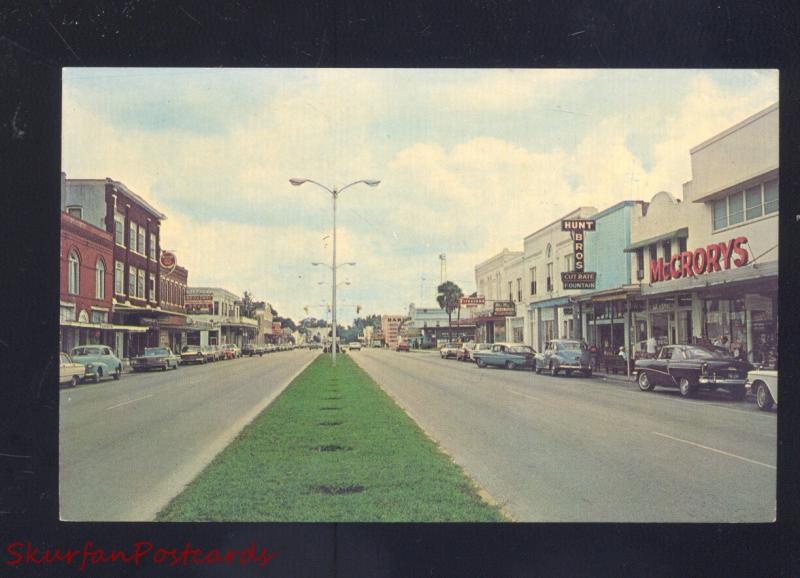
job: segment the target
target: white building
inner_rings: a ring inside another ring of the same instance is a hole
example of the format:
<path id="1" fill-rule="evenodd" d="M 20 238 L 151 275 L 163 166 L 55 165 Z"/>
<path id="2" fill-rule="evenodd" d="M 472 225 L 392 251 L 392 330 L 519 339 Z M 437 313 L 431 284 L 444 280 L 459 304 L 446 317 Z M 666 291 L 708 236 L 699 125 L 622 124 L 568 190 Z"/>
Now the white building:
<path id="1" fill-rule="evenodd" d="M 191 323 L 199 327 L 198 334 L 193 340 L 200 345 L 209 345 L 231 343 L 241 346 L 255 338 L 258 332 L 258 321 L 240 315 L 239 298 L 236 294 L 221 288 L 207 287 L 186 287 L 186 305 Z"/>

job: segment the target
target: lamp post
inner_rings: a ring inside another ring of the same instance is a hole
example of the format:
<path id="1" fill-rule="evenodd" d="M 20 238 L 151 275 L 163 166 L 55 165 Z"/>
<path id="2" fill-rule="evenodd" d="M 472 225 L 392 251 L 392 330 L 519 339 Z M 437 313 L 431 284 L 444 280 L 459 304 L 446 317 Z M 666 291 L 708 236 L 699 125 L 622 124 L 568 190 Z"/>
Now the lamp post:
<path id="1" fill-rule="evenodd" d="M 342 283 L 336 284 L 336 271 L 339 267 L 346 266 L 355 266 L 356 262 L 346 262 L 339 265 L 332 266 L 321 262 L 313 262 L 312 266 L 324 266 L 331 269 L 333 278 L 332 289 L 332 306 L 331 310 L 332 314 L 332 362 L 335 367 L 336 360 L 337 334 L 336 299 L 336 287 L 343 284 L 350 285 L 349 280 Z M 334 260 L 335 258 L 335 248 L 334 250 Z M 325 282 L 320 282 L 317 284 L 321 284 Z"/>
<path id="2" fill-rule="evenodd" d="M 357 184 L 363 183 L 371 187 L 377 186 L 381 181 L 375 180 L 363 179 L 352 182 L 339 189 L 335 188 L 331 189 L 311 179 L 297 178 L 291 178 L 290 183 L 294 186 L 299 186 L 307 182 L 314 184 L 331 194 L 333 203 L 333 230 L 332 265 L 330 266 L 332 273 L 332 304 L 333 332 L 332 363 L 335 367 L 336 361 L 336 351 L 337 347 L 336 336 L 336 325 L 337 321 L 336 308 L 336 272 L 337 268 L 336 257 L 336 202 L 339 194 L 348 188 Z M 313 263 L 313 265 L 319 265 L 324 263 Z M 344 263 L 346 264 L 355 265 L 355 263 Z"/>

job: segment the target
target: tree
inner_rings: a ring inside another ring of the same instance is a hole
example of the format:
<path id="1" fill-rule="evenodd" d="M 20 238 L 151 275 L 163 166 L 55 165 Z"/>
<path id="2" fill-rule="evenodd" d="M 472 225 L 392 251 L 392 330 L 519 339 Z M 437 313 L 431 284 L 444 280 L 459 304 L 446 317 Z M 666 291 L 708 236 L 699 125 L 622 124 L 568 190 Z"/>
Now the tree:
<path id="1" fill-rule="evenodd" d="M 444 309 L 448 315 L 448 334 L 451 335 L 451 330 L 452 312 L 460 307 L 460 299 L 463 295 L 461 288 L 456 284 L 450 281 L 446 281 L 437 287 L 437 301 L 441 309 Z"/>
<path id="2" fill-rule="evenodd" d="M 244 316 L 250 318 L 254 317 L 254 311 L 256 307 L 256 303 L 254 302 L 252 294 L 249 291 L 245 290 L 241 302 L 241 308 L 240 313 Z"/>

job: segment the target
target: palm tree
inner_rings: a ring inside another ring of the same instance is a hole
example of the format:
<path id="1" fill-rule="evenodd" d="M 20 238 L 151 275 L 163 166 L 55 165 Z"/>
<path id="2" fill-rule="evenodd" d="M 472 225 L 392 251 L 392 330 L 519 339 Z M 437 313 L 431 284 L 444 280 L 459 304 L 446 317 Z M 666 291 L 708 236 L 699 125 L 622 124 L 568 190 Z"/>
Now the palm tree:
<path id="1" fill-rule="evenodd" d="M 463 295 L 461 288 L 456 284 L 450 281 L 446 281 L 437 287 L 438 294 L 437 301 L 441 309 L 444 309 L 448 315 L 448 337 L 451 338 L 451 328 L 452 312 L 459 308 L 460 303 L 460 299 Z"/>

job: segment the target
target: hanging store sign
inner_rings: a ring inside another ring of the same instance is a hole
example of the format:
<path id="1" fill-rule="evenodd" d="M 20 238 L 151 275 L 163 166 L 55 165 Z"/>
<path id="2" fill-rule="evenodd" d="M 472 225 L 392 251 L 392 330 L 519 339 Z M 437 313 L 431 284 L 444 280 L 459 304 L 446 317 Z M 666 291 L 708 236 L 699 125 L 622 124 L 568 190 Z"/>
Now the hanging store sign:
<path id="1" fill-rule="evenodd" d="M 495 301 L 493 307 L 493 316 L 515 316 L 516 314 L 515 304 L 511 301 Z"/>
<path id="2" fill-rule="evenodd" d="M 172 273 L 177 265 L 177 261 L 175 255 L 170 251 L 162 251 L 159 261 L 162 268 L 168 273 Z"/>
<path id="3" fill-rule="evenodd" d="M 575 271 L 571 272 L 561 272 L 562 287 L 566 290 L 575 289 L 595 289 L 596 283 L 596 272 L 580 272 Z"/>
<path id="4" fill-rule="evenodd" d="M 562 227 L 562 231 L 569 231 L 573 240 L 573 257 L 574 263 L 572 272 L 561 273 L 563 289 L 595 289 L 596 283 L 596 272 L 585 272 L 585 232 L 590 231 L 596 231 L 596 222 L 593 220 L 579 219 L 566 219 L 561 221 Z"/>
<path id="5" fill-rule="evenodd" d="M 745 237 L 738 237 L 725 242 L 715 243 L 690 251 L 686 251 L 673 255 L 667 260 L 660 258 L 650 261 L 650 282 L 652 283 L 675 279 L 698 276 L 731 269 L 732 265 L 738 268 L 746 265 L 749 261 L 749 253 L 742 245 L 747 244 L 749 240 Z"/>
<path id="6" fill-rule="evenodd" d="M 209 293 L 210 294 L 187 294 L 185 297 L 186 314 L 213 314 L 213 295 Z"/>
<path id="7" fill-rule="evenodd" d="M 460 305 L 463 307 L 476 307 L 485 304 L 485 296 L 478 296 L 476 297 L 460 297 Z"/>

